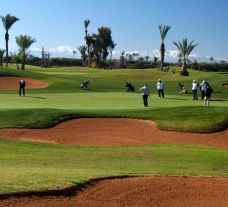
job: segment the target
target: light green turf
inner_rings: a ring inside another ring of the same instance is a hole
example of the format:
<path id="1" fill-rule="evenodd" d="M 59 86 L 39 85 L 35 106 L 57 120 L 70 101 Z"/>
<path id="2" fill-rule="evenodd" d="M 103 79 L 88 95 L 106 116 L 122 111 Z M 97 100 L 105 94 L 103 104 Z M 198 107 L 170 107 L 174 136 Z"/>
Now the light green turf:
<path id="1" fill-rule="evenodd" d="M 221 83 L 228 82 L 228 74 L 224 73 L 208 73 L 190 70 L 190 77 L 180 77 L 178 68 L 171 68 L 169 72 L 161 72 L 156 69 L 137 70 L 133 69 L 107 70 L 73 67 L 44 69 L 30 66 L 24 71 L 20 71 L 13 69 L 9 69 L 1 68 L 0 75 L 14 75 L 45 80 L 49 83 L 49 87 L 45 89 L 26 90 L 26 97 L 18 97 L 17 90 L 0 92 L 0 110 L 2 110 L 8 112 L 12 109 L 56 109 L 69 110 L 75 115 L 75 110 L 81 114 L 88 110 L 92 113 L 100 114 L 98 110 L 102 110 L 101 116 L 107 114 L 111 116 L 115 116 L 121 113 L 125 113 L 125 117 L 131 116 L 132 117 L 136 116 L 142 118 L 155 120 L 160 128 L 167 129 L 187 131 L 194 131 L 197 127 L 197 131 L 211 131 L 215 129 L 222 129 L 227 128 L 228 106 L 228 88 L 223 87 Z M 191 94 L 179 94 L 178 82 L 184 83 L 189 92 L 191 89 L 191 85 L 193 78 L 199 81 L 206 80 L 212 85 L 214 91 L 212 95 L 211 107 L 207 109 L 203 107 L 202 100 L 194 101 Z M 149 107 L 143 110 L 141 93 L 127 93 L 125 87 L 124 80 L 131 81 L 137 90 L 146 82 L 149 84 L 151 93 L 149 100 Z M 160 99 L 157 97 L 156 84 L 158 78 L 162 78 L 165 82 L 165 99 Z M 80 85 L 86 78 L 92 78 L 90 86 L 90 90 L 81 90 Z M 182 118 L 179 114 L 187 111 L 187 115 Z M 221 119 L 220 111 L 223 111 L 224 115 Z M 4 123 L 0 121 L 0 127 L 4 127 Z M 5 119 L 11 119 L 10 116 L 5 115 Z M 35 116 L 29 120 L 37 120 Z M 176 70 L 175 75 L 170 71 Z M 23 119 L 19 115 L 18 120 Z M 70 113 L 65 111 L 67 116 Z M 201 121 L 206 122 L 205 126 Z M 26 125 L 31 125 L 29 121 Z M 14 127 L 13 123 L 9 126 Z M 24 112 L 23 116 L 27 116 Z M 217 126 L 211 127 L 215 124 Z"/>
<path id="2" fill-rule="evenodd" d="M 200 175 L 215 176 L 228 176 L 228 167 L 227 163 L 228 157 L 228 151 L 219 149 L 215 149 L 191 146 L 177 145 L 160 145 L 150 146 L 128 147 L 85 147 L 52 145 L 36 143 L 27 143 L 11 141 L 0 139 L 0 147 L 1 151 L 0 162 L 0 184 L 0 193 L 15 192 L 34 190 L 61 188 L 78 183 L 84 182 L 92 178 L 119 175 L 181 175 L 196 176 Z"/>
<path id="3" fill-rule="evenodd" d="M 27 96 L 23 97 L 18 96 L 14 94 L 0 94 L 0 108 L 4 109 L 27 108 L 47 108 L 70 109 L 128 109 L 142 109 L 142 101 L 141 94 L 133 93 L 119 92 L 99 93 L 94 92 L 90 93 L 63 93 L 41 94 L 33 94 L 29 93 Z M 203 106 L 203 101 L 192 101 L 190 96 L 183 96 L 181 97 L 177 95 L 166 95 L 166 99 L 158 99 L 157 96 L 152 94 L 149 99 L 149 108 L 154 109 L 163 108 L 189 106 Z M 211 106 L 223 107 L 227 106 L 228 101 L 212 101 Z"/>

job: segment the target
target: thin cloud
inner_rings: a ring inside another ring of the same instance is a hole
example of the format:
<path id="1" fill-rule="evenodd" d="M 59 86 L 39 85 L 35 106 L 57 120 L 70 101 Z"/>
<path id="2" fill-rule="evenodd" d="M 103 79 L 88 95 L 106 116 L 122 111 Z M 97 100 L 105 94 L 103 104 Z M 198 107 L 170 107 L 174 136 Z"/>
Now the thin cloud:
<path id="1" fill-rule="evenodd" d="M 65 45 L 59 45 L 61 46 L 51 48 L 50 47 L 49 52 L 54 53 L 67 53 L 70 54 L 68 53 L 72 54 L 73 52 L 74 50 L 75 52 L 75 48 L 71 47 L 73 46 Z"/>
<path id="2" fill-rule="evenodd" d="M 40 48 L 36 47 L 31 47 L 29 50 L 32 52 L 41 52 L 42 50 Z"/>

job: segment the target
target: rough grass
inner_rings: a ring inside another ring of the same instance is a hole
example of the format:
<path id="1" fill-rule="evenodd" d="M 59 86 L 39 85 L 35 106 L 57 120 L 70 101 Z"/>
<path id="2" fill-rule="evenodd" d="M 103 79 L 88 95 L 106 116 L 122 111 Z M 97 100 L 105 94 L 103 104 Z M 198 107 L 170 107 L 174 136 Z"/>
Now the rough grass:
<path id="1" fill-rule="evenodd" d="M 92 178 L 121 175 L 176 175 L 197 176 L 201 175 L 208 176 L 228 176 L 228 151 L 224 150 L 202 147 L 178 145 L 161 145 L 149 146 L 127 147 L 88 147 L 66 146 L 35 143 L 31 143 L 12 141 L 0 139 L 0 150 L 1 148 L 0 165 L 1 177 L 0 193 L 17 192 L 36 190 L 61 188 L 75 184 L 84 182 Z"/>

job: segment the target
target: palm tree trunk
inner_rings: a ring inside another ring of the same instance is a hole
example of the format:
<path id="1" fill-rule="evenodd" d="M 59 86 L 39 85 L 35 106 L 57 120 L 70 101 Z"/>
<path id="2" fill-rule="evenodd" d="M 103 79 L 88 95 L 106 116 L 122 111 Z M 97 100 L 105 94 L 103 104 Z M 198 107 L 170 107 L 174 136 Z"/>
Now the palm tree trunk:
<path id="1" fill-rule="evenodd" d="M 8 47 L 9 35 L 7 31 L 5 34 L 6 48 L 6 67 L 8 67 Z"/>
<path id="2" fill-rule="evenodd" d="M 25 64 L 26 56 L 25 51 L 22 51 L 22 57 L 21 66 L 21 70 L 24 70 L 25 68 Z"/>
<path id="3" fill-rule="evenodd" d="M 185 57 L 184 56 L 183 61 L 181 73 L 182 76 L 188 76 L 189 72 L 188 74 L 187 68 L 187 64 L 186 61 L 187 61 Z"/>
<path id="4" fill-rule="evenodd" d="M 161 71 L 163 71 L 164 63 L 165 47 L 165 46 L 163 42 L 162 43 L 160 48 L 161 56 Z"/>
<path id="5" fill-rule="evenodd" d="M 88 33 L 87 29 L 85 30 L 86 36 L 86 42 L 87 46 L 88 58 L 88 66 L 91 67 L 90 53 L 90 47 L 88 43 L 87 36 L 88 38 Z"/>

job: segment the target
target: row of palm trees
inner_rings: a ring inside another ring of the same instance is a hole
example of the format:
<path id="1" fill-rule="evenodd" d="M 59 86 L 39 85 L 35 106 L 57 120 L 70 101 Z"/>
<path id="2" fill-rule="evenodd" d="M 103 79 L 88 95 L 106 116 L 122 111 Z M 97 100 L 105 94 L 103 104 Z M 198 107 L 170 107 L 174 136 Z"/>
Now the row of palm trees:
<path id="1" fill-rule="evenodd" d="M 19 18 L 15 17 L 17 16 L 12 16 L 9 14 L 5 15 L 7 16 L 1 16 L 1 19 L 6 32 L 5 33 L 5 50 L 0 50 L 1 60 L 0 66 L 1 64 L 2 66 L 2 58 L 5 51 L 6 53 L 6 67 L 8 67 L 9 59 L 9 49 L 8 45 L 9 39 L 9 31 L 12 26 L 15 22 L 19 21 Z M 25 67 L 25 63 L 27 55 L 27 50 L 36 40 L 30 36 L 26 35 L 21 35 L 17 37 L 16 38 L 16 42 L 19 47 L 19 51 L 18 55 L 21 61 L 21 69 L 23 70 Z"/>
<path id="2" fill-rule="evenodd" d="M 183 61 L 181 74 L 184 75 L 188 75 L 187 68 L 187 59 L 190 54 L 193 50 L 198 44 L 194 44 L 194 41 L 191 41 L 189 44 L 188 41 L 185 37 L 181 42 L 173 42 L 179 51 L 180 54 L 179 54 Z M 6 46 L 5 50 L 0 50 L 0 66 L 2 63 L 2 58 L 5 51 L 6 53 L 6 67 L 8 67 L 9 59 L 9 50 L 8 46 L 9 38 L 9 31 L 13 24 L 19 20 L 20 19 L 15 16 L 11 16 L 10 14 L 5 15 L 7 16 L 1 16 L 2 22 L 6 32 L 5 33 L 5 46 Z M 25 65 L 25 62 L 27 54 L 26 50 L 33 44 L 36 40 L 30 36 L 26 35 L 21 35 L 17 37 L 16 38 L 16 42 L 19 47 L 19 54 L 18 54 L 21 60 L 21 69 L 24 69 Z M 160 48 L 161 58 L 161 70 L 162 72 L 164 66 L 165 50 L 165 46 L 164 41 L 166 36 L 168 32 L 171 28 L 171 26 L 161 25 L 159 25 L 159 29 L 161 38 L 161 44 Z M 92 35 L 90 39 L 88 33 L 88 27 L 90 23 L 90 20 L 85 20 L 84 22 L 85 32 L 86 36 L 85 37 L 87 46 L 87 50 L 89 66 L 90 66 L 91 62 L 91 56 L 90 58 L 91 50 L 90 52 L 92 42 L 94 41 L 89 41 L 87 40 L 92 39 Z M 111 55 L 116 44 L 114 44 L 111 38 L 111 30 L 108 28 L 99 28 L 102 32 L 103 30 L 105 35 L 106 33 L 110 36 L 108 41 L 109 41 L 107 45 L 104 47 L 108 47 Z M 81 52 L 85 54 L 86 52 L 86 48 L 81 46 L 80 51 Z M 105 50 L 106 56 L 109 52 Z M 84 57 L 84 62 L 86 57 Z"/>
<path id="3" fill-rule="evenodd" d="M 179 56 L 182 60 L 182 66 L 181 75 L 186 76 L 188 75 L 187 67 L 187 63 L 188 57 L 191 53 L 193 50 L 198 44 L 194 44 L 194 41 L 191 41 L 189 44 L 187 38 L 185 38 L 181 40 L 183 41 L 176 42 L 174 41 L 173 43 L 177 48 L 179 52 Z M 160 48 L 161 60 L 161 71 L 163 71 L 164 64 L 165 50 L 165 46 L 164 41 L 166 36 L 168 32 L 171 28 L 171 26 L 161 25 L 159 25 L 159 29 L 162 43 L 161 44 Z"/>

